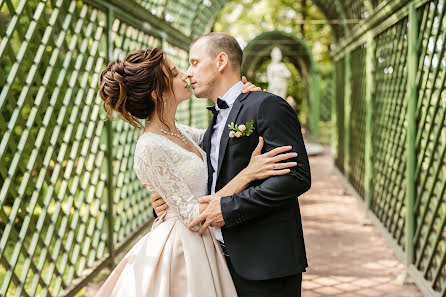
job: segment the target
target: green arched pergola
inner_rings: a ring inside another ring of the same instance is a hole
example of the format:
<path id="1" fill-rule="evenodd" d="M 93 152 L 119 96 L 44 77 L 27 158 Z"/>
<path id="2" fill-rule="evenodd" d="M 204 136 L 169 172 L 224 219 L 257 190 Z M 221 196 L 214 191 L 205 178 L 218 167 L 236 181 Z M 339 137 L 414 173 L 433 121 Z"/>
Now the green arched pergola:
<path id="1" fill-rule="evenodd" d="M 150 47 L 161 47 L 181 70 L 188 68 L 188 48 L 193 39 L 212 30 L 216 17 L 229 0 L 58 0 L 0 0 L 0 290 L 0 296 L 73 296 L 106 266 L 115 266 L 115 256 L 139 233 L 147 227 L 152 215 L 147 193 L 132 170 L 135 144 L 140 132 L 119 121 L 108 122 L 97 94 L 99 74 L 111 60 L 122 58 L 130 51 Z M 446 6 L 444 0 L 311 0 L 323 13 L 331 27 L 336 42 L 331 50 L 334 67 L 331 97 L 320 102 L 331 102 L 332 150 L 336 166 L 356 192 L 369 218 L 383 234 L 399 258 L 404 261 L 409 274 L 426 296 L 446 297 L 446 50 Z M 204 100 L 192 99 L 180 106 L 177 116 L 179 122 L 206 128 L 208 117 Z M 314 73 L 314 63 L 304 41 L 289 35 L 271 32 L 258 38 L 271 38 L 275 34 L 309 57 L 292 57 L 301 73 Z M 259 63 L 258 59 L 252 58 L 249 68 Z M 318 116 L 314 116 L 312 126 L 314 132 Z M 320 110 L 312 104 L 315 115 Z"/>
<path id="2" fill-rule="evenodd" d="M 316 139 L 318 138 L 319 110 L 319 81 L 313 57 L 311 50 L 305 41 L 293 34 L 280 31 L 269 31 L 259 35 L 249 42 L 244 49 L 244 58 L 242 66 L 242 72 L 250 80 L 255 81 L 255 74 L 258 69 L 265 61 L 269 60 L 271 51 L 275 46 L 281 49 L 283 58 L 291 63 L 296 67 L 304 81 L 307 88 L 308 102 L 310 107 L 311 121 L 311 130 L 312 136 Z"/>

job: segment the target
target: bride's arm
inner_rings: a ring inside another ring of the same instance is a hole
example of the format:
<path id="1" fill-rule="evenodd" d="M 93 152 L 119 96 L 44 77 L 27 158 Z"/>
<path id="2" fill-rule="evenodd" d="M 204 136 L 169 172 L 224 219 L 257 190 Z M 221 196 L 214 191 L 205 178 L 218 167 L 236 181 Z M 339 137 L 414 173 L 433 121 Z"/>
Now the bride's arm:
<path id="1" fill-rule="evenodd" d="M 196 198 L 189 189 L 182 176 L 177 171 L 177 169 L 170 155 L 169 151 L 153 142 L 151 145 L 138 146 L 135 151 L 135 156 L 134 169 L 138 177 L 145 186 L 152 192 L 158 193 L 164 200 L 170 208 L 175 209 L 183 223 L 187 225 L 195 218 L 199 215 L 199 204 Z M 193 228 L 194 232 L 200 228 Z"/>
<path id="2" fill-rule="evenodd" d="M 246 168 L 245 168 L 220 190 L 214 194 L 218 197 L 229 196 L 237 194 L 246 189 L 250 183 L 256 180 L 264 179 L 273 176 L 283 175 L 290 172 L 289 168 L 298 165 L 294 162 L 276 163 L 281 161 L 296 157 L 296 154 L 292 152 L 291 153 L 281 154 L 291 150 L 291 146 L 287 146 L 279 147 L 264 154 L 261 154 L 264 142 L 262 137 L 259 137 L 259 143 L 255 150 L 253 151 L 250 162 Z"/>
<path id="3" fill-rule="evenodd" d="M 247 188 L 250 182 L 255 180 L 268 178 L 269 177 L 287 174 L 291 171 L 288 168 L 297 166 L 297 162 L 275 163 L 292 158 L 294 158 L 298 155 L 294 152 L 281 154 L 291 149 L 291 146 L 279 147 L 263 154 L 260 154 L 264 141 L 260 136 L 258 145 L 252 154 L 250 162 L 247 167 L 243 170 L 224 187 L 219 191 L 213 195 L 201 197 L 199 200 L 200 204 L 199 209 L 200 215 L 187 226 L 194 231 L 200 223 L 199 233 L 202 234 L 212 223 L 215 228 L 225 224 L 220 207 L 220 203 L 221 197 L 231 196 L 242 191 Z"/>

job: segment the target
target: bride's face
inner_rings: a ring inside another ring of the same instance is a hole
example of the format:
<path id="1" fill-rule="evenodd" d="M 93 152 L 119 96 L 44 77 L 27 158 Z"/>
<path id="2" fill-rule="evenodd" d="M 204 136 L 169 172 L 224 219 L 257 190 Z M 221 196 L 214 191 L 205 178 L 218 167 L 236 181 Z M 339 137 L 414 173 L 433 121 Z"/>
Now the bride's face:
<path id="1" fill-rule="evenodd" d="M 173 97 L 174 98 L 169 98 L 175 100 L 177 104 L 178 104 L 189 99 L 190 99 L 191 95 L 190 89 L 188 84 L 186 81 L 187 76 L 182 72 L 178 70 L 175 66 L 170 60 L 169 58 L 166 58 L 167 65 L 168 65 L 173 75 L 172 85 Z"/>

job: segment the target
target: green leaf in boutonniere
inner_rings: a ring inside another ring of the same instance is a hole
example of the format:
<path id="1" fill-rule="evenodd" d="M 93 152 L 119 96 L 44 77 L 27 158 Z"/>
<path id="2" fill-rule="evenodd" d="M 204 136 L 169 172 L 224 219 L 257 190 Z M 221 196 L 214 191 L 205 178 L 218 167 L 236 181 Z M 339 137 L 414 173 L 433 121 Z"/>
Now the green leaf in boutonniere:
<path id="1" fill-rule="evenodd" d="M 230 124 L 228 124 L 228 128 L 232 131 L 229 132 L 229 137 L 231 138 L 235 138 L 233 137 L 239 138 L 243 136 L 248 136 L 252 134 L 254 130 L 254 122 L 253 120 L 250 122 L 245 123 L 247 124 L 242 124 L 238 125 L 233 123 L 233 122 Z"/>

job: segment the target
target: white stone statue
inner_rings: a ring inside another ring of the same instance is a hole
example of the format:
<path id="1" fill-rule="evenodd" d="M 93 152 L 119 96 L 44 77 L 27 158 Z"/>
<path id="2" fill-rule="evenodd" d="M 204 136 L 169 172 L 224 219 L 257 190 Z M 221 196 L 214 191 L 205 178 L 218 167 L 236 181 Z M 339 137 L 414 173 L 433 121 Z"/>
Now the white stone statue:
<path id="1" fill-rule="evenodd" d="M 283 62 L 281 62 L 282 56 L 281 50 L 277 47 L 274 47 L 271 52 L 272 61 L 267 67 L 268 92 L 275 94 L 285 99 L 287 95 L 287 88 L 288 82 L 291 76 L 291 73 Z"/>

